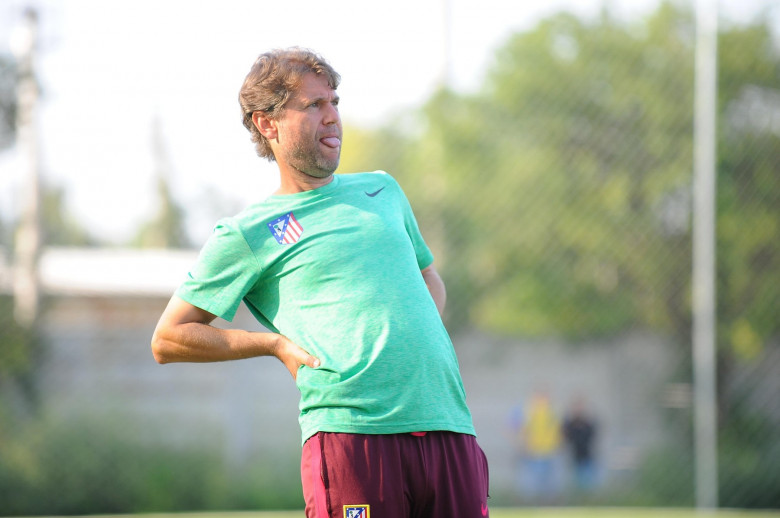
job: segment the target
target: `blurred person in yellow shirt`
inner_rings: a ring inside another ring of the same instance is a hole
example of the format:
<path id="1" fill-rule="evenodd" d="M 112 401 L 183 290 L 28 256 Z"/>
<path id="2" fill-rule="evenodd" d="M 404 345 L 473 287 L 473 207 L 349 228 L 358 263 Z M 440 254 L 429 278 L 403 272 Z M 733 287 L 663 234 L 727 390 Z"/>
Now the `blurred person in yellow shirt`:
<path id="1" fill-rule="evenodd" d="M 541 503 L 550 503 L 557 493 L 559 487 L 556 469 L 556 460 L 562 441 L 561 424 L 552 407 L 549 396 L 543 391 L 537 391 L 530 399 L 523 410 L 522 415 L 515 418 L 515 425 L 520 452 L 520 488 L 523 495 Z"/>

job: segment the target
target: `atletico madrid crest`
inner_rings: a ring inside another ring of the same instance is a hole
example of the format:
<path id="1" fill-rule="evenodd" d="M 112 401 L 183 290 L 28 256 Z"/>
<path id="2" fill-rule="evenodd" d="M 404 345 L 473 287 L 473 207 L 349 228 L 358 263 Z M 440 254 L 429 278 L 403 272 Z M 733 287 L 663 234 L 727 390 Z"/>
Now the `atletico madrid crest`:
<path id="1" fill-rule="evenodd" d="M 280 245 L 293 244 L 299 240 L 304 229 L 294 216 L 292 212 L 287 213 L 287 214 L 267 223 L 269 230 Z"/>
<path id="2" fill-rule="evenodd" d="M 361 505 L 357 506 L 353 505 L 344 505 L 344 518 L 370 518 L 369 505 Z"/>

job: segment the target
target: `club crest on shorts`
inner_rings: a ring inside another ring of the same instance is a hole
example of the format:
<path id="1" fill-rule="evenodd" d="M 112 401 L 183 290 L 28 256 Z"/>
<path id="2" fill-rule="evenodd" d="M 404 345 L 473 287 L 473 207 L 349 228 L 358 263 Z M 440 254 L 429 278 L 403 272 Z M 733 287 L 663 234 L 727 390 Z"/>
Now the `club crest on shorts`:
<path id="1" fill-rule="evenodd" d="M 267 224 L 269 230 L 280 245 L 293 244 L 299 240 L 304 229 L 294 216 L 291 211 L 283 216 L 273 220 Z"/>
<path id="2" fill-rule="evenodd" d="M 370 518 L 370 505 L 344 505 L 344 518 Z"/>

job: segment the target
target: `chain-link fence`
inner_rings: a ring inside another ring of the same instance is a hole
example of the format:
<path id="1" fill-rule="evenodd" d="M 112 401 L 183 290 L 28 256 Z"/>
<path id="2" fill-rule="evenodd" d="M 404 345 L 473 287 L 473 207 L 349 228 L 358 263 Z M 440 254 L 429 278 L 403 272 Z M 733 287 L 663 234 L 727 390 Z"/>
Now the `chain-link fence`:
<path id="1" fill-rule="evenodd" d="M 695 25 L 691 6 L 662 4 L 644 19 L 628 23 L 604 14 L 592 20 L 561 13 L 513 36 L 498 50 L 480 91 L 468 95 L 443 88 L 419 111 L 375 129 L 346 128 L 341 173 L 381 168 L 395 176 L 407 192 L 448 288 L 447 324 L 457 349 L 479 439 L 490 460 L 493 505 L 617 505 L 692 506 L 695 502 L 692 372 L 692 205 Z M 296 392 L 283 368 L 264 358 L 231 364 L 156 366 L 147 347 L 156 319 L 195 252 L 47 249 L 41 258 L 43 305 L 33 332 L 13 322 L 13 297 L 3 296 L 2 320 L 0 514 L 35 514 L 301 507 Z M 718 501 L 720 507 L 780 508 L 780 182 L 780 43 L 767 18 L 747 24 L 722 23 L 718 48 L 716 246 Z M 117 282 L 118 272 L 142 271 L 141 281 Z M 258 325 L 243 311 L 235 324 L 254 330 Z"/>

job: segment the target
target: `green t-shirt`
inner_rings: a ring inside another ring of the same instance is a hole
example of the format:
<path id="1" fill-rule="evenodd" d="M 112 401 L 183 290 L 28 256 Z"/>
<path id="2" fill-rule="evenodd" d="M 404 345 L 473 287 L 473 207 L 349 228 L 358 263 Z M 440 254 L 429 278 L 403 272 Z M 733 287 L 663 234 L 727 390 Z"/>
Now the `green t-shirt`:
<path id="1" fill-rule="evenodd" d="M 304 441 L 318 431 L 377 434 L 438 430 L 475 434 L 453 346 L 420 272 L 434 261 L 432 254 L 424 242 L 407 199 L 393 177 L 383 172 L 335 175 L 333 181 L 319 189 L 288 195 L 275 195 L 217 224 L 188 278 L 176 292 L 181 299 L 230 321 L 242 300 L 259 322 L 272 331 L 282 333 L 321 361 L 320 368 L 301 367 L 296 378 L 301 395 L 299 420 Z"/>

